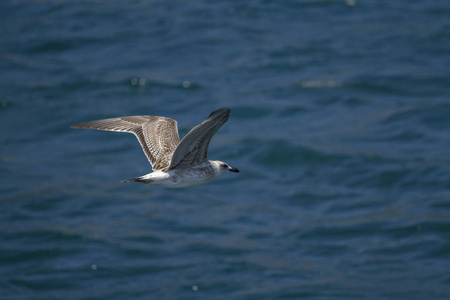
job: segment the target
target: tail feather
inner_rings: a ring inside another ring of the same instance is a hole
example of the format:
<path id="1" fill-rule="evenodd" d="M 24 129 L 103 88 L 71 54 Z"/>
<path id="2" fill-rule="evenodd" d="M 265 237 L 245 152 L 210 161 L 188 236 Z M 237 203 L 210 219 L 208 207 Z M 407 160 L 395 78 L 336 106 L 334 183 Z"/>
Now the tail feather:
<path id="1" fill-rule="evenodd" d="M 154 182 L 154 181 L 150 179 L 146 179 L 142 177 L 132 178 L 133 179 L 122 180 L 122 182 L 137 182 L 146 183 L 150 183 Z"/>

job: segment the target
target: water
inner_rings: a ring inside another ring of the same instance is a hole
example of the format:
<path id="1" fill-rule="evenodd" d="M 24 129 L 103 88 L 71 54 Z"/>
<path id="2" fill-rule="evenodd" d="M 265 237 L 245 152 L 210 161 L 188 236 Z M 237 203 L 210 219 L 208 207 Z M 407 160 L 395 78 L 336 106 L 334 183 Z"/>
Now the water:
<path id="1" fill-rule="evenodd" d="M 450 41 L 449 1 L 353 1 L 119 1 L 6 1 L 0 3 L 0 177 L 0 299 L 449 299 L 450 295 Z M 133 135 L 70 129 L 70 125 L 95 119 L 126 115 L 151 114 L 176 118 L 182 136 L 219 107 L 231 107 L 231 118 L 211 142 L 210 158 L 222 160 L 242 170 L 202 186 L 183 190 L 169 190 L 157 186 L 119 182 L 151 171 Z"/>

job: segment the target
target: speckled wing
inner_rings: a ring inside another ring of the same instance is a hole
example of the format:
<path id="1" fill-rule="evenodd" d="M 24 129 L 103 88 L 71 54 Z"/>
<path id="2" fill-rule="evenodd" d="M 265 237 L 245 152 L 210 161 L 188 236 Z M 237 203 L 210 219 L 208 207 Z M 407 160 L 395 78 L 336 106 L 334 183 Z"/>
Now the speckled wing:
<path id="1" fill-rule="evenodd" d="M 137 138 L 154 171 L 164 169 L 168 167 L 173 153 L 180 142 L 178 134 L 177 123 L 174 119 L 156 116 L 147 116 L 131 116 L 105 119 L 87 122 L 71 126 L 73 128 L 81 128 L 133 133 Z"/>
<path id="2" fill-rule="evenodd" d="M 169 166 L 169 170 L 174 168 L 181 169 L 190 168 L 197 165 L 200 165 L 208 161 L 207 157 L 209 144 L 213 136 L 219 129 L 229 118 L 230 110 L 229 108 L 222 108 L 211 113 L 205 121 L 191 130 L 181 141 L 173 154 L 172 159 Z"/>

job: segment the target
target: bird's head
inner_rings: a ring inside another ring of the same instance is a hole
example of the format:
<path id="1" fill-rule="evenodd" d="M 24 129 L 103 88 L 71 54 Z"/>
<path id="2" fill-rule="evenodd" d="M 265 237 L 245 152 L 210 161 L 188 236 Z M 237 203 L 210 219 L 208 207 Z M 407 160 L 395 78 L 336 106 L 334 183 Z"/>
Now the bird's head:
<path id="1" fill-rule="evenodd" d="M 222 175 L 223 173 L 230 172 L 239 173 L 239 170 L 228 165 L 228 164 L 221 161 L 210 161 L 211 164 L 217 175 L 218 176 Z"/>

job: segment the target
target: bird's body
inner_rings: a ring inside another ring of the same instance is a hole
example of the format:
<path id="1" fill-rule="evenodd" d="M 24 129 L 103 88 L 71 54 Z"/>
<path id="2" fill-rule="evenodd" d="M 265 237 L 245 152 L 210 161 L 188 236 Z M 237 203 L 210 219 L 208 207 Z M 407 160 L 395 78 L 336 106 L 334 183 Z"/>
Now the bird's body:
<path id="1" fill-rule="evenodd" d="M 140 177 L 131 179 L 124 181 L 133 181 L 147 183 L 154 183 L 164 187 L 173 188 L 181 188 L 194 186 L 203 184 L 222 175 L 223 173 L 220 168 L 215 161 L 213 161 L 200 166 L 196 166 L 188 169 L 181 169 L 165 171 L 158 170 Z"/>
<path id="2" fill-rule="evenodd" d="M 113 118 L 87 122 L 72 126 L 72 128 L 82 128 L 133 133 L 139 141 L 153 169 L 151 173 L 135 178 L 124 181 L 131 181 L 156 184 L 162 186 L 172 188 L 181 188 L 200 185 L 218 177 L 227 172 L 239 172 L 237 168 L 232 168 L 223 162 L 207 160 L 207 155 L 209 143 L 216 131 L 228 120 L 230 109 L 224 108 L 215 111 L 201 124 L 194 128 L 180 141 L 178 135 L 177 122 L 169 118 L 153 116 L 136 116 Z"/>

